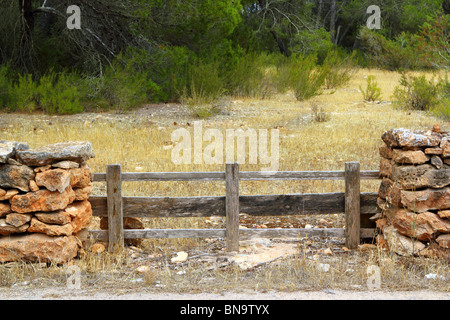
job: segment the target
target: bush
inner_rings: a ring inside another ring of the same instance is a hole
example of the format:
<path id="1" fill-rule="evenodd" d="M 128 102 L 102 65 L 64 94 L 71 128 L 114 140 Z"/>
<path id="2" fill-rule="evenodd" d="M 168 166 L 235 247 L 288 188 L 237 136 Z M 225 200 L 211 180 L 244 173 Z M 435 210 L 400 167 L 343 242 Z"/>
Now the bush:
<path id="1" fill-rule="evenodd" d="M 243 96 L 261 98 L 268 98 L 274 93 L 273 82 L 273 73 L 270 69 L 270 64 L 266 55 L 253 53 L 249 53 L 240 57 L 237 63 L 227 74 L 226 85 L 229 93 L 234 96 Z"/>
<path id="2" fill-rule="evenodd" d="M 351 78 L 355 71 L 354 64 L 355 66 L 355 58 L 356 52 L 354 52 L 350 55 L 342 58 L 337 50 L 333 50 L 328 53 L 324 61 L 322 66 L 324 69 L 325 75 L 324 84 L 327 89 L 332 89 L 344 86 L 349 82 Z"/>
<path id="3" fill-rule="evenodd" d="M 218 111 L 217 105 L 215 103 L 225 92 L 223 81 L 219 74 L 219 65 L 215 62 L 204 62 L 200 61 L 197 65 L 191 65 L 188 74 L 188 84 L 184 89 L 180 99 L 183 104 L 187 105 L 194 115 L 204 118 L 211 116 Z"/>
<path id="4" fill-rule="evenodd" d="M 51 71 L 43 76 L 38 81 L 34 81 L 31 75 L 27 74 L 23 75 L 18 75 L 18 79 L 14 84 L 11 91 L 9 108 L 15 111 L 25 111 L 32 112 L 36 110 L 41 110 L 50 114 L 71 114 L 84 111 L 81 102 L 82 94 L 79 92 L 78 87 L 79 78 L 73 74 L 55 73 Z"/>
<path id="5" fill-rule="evenodd" d="M 400 81 L 400 85 L 395 88 L 393 96 L 395 99 L 395 103 L 402 108 L 418 110 L 429 110 L 437 105 L 439 91 L 433 80 L 428 81 L 424 75 L 415 77 L 413 76 L 408 76 L 403 73 Z"/>
<path id="6" fill-rule="evenodd" d="M 37 89 L 38 95 L 38 107 L 49 114 L 72 114 L 82 112 L 84 109 L 81 103 L 81 94 L 79 91 L 77 82 L 81 80 L 76 75 L 72 74 L 63 74 L 65 73 L 57 74 L 51 73 L 42 77 L 41 78 Z"/>
<path id="7" fill-rule="evenodd" d="M 317 60 L 315 56 L 307 56 L 309 57 L 298 58 L 294 63 L 291 70 L 292 74 L 292 86 L 295 92 L 296 99 L 300 101 L 308 99 L 321 93 L 321 88 L 324 83 L 327 72 L 326 68 L 317 67 L 316 62 Z"/>
<path id="8" fill-rule="evenodd" d="M 374 76 L 372 75 L 371 75 L 367 77 L 366 82 L 367 80 L 367 86 L 365 91 L 361 86 L 359 88 L 363 95 L 364 100 L 367 101 L 375 101 L 380 100 L 382 99 L 381 92 L 381 88 L 379 88 Z"/>
<path id="9" fill-rule="evenodd" d="M 33 112 L 39 103 L 39 96 L 38 83 L 31 78 L 33 77 L 29 74 L 18 74 L 18 80 L 13 84 L 10 96 L 11 102 L 8 108 L 14 111 L 24 111 Z"/>

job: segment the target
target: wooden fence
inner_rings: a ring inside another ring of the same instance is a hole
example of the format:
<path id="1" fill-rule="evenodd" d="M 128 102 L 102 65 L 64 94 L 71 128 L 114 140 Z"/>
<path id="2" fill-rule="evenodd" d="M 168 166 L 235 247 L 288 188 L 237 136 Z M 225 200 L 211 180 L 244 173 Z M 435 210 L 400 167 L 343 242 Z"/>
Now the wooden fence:
<path id="1" fill-rule="evenodd" d="M 378 193 L 360 193 L 360 179 L 379 179 L 379 171 L 360 171 L 359 162 L 347 162 L 344 171 L 297 171 L 263 172 L 239 172 L 238 163 L 226 164 L 224 172 L 178 172 L 122 173 L 120 164 L 108 165 L 105 173 L 94 173 L 93 181 L 106 181 L 107 196 L 90 196 L 94 216 L 108 217 L 108 230 L 91 230 L 90 234 L 96 239 L 108 241 L 108 250 L 112 251 L 118 246 L 123 246 L 124 239 L 151 238 L 225 238 L 227 251 L 237 251 L 239 247 L 239 239 L 246 239 L 254 237 L 304 237 L 308 236 L 345 237 L 346 246 L 350 249 L 356 248 L 360 243 L 360 238 L 373 238 L 375 229 L 373 224 L 368 218 L 379 211 L 376 200 Z M 226 185 L 226 196 L 180 197 L 122 197 L 122 181 L 225 181 Z M 239 195 L 239 183 L 243 180 L 345 180 L 345 192 L 337 193 L 267 195 Z M 283 228 L 249 229 L 239 228 L 239 213 L 256 216 L 304 215 L 344 213 L 346 218 L 345 228 Z M 226 229 L 123 229 L 123 217 L 139 217 L 143 218 L 160 217 L 208 217 L 211 216 L 226 216 Z"/>

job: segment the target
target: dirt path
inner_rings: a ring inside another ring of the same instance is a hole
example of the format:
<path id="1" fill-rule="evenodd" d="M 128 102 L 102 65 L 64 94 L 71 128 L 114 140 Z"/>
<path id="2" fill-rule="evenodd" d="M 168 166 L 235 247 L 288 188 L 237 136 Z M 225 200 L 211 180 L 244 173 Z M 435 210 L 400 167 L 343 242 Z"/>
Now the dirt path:
<path id="1" fill-rule="evenodd" d="M 66 287 L 49 287 L 45 288 L 28 288 L 0 289 L 0 299 L 5 300 L 100 300 L 190 300 L 194 301 L 209 300 L 273 300 L 277 301 L 282 300 L 450 300 L 450 292 L 420 291 L 354 291 L 334 290 L 283 292 L 272 291 L 265 293 L 251 291 L 243 292 L 203 293 L 189 294 L 169 293 L 165 292 L 134 290 L 125 290 L 115 289 L 111 291 L 105 290 L 100 291 L 93 289 L 68 290 Z"/>

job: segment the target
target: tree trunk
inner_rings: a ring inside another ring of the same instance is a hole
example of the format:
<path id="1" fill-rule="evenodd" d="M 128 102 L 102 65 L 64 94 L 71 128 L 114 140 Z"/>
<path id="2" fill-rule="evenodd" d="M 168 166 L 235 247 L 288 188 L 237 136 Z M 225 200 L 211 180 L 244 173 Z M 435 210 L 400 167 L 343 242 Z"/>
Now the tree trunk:
<path id="1" fill-rule="evenodd" d="M 336 44 L 336 32 L 335 28 L 336 16 L 336 0 L 332 0 L 331 2 L 330 15 L 330 30 L 331 40 L 333 44 Z"/>
<path id="2" fill-rule="evenodd" d="M 287 57 L 291 56 L 289 51 L 286 47 L 282 39 L 280 39 L 274 30 L 272 30 L 270 31 L 273 37 L 276 42 L 281 53 Z"/>

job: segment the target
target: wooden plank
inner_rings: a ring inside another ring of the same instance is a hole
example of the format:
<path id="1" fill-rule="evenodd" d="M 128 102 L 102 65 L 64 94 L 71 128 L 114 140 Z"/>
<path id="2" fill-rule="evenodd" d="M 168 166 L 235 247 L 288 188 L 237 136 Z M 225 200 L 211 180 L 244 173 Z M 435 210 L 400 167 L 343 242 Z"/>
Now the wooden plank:
<path id="1" fill-rule="evenodd" d="M 263 238 L 275 238 L 288 237 L 292 238 L 305 237 L 336 237 L 343 238 L 345 233 L 345 228 L 327 228 L 323 229 L 315 228 L 311 229 L 297 228 L 271 228 L 267 229 L 239 229 L 240 239 Z M 124 229 L 124 239 L 139 239 L 162 238 L 226 238 L 226 229 Z M 106 241 L 108 238 L 108 232 L 105 230 L 89 230 L 89 233 L 93 240 Z M 361 238 L 372 238 L 375 234 L 375 229 L 361 228 Z"/>
<path id="2" fill-rule="evenodd" d="M 124 247 L 123 220 L 123 212 L 121 188 L 122 187 L 121 180 L 121 168 L 120 163 L 116 165 L 108 165 L 106 174 L 107 192 L 107 205 L 108 227 L 108 251 L 113 252 Z"/>
<path id="3" fill-rule="evenodd" d="M 356 249 L 360 243 L 360 166 L 359 162 L 347 162 L 345 165 L 345 216 L 346 220 L 345 229 L 345 239 L 346 247 L 350 249 Z"/>
<path id="4" fill-rule="evenodd" d="M 324 193 L 322 194 L 303 194 L 239 196 L 239 211 L 250 215 L 261 216 L 298 215 L 345 213 L 345 200 L 344 193 Z M 217 196 L 211 197 L 123 197 L 123 209 L 125 217 L 196 217 L 225 216 L 225 197 Z M 361 214 L 373 214 L 380 211 L 376 203 L 377 193 L 361 193 Z M 107 216 L 106 203 L 106 197 L 102 196 L 91 196 L 89 200 L 92 206 L 94 216 Z"/>
<path id="5" fill-rule="evenodd" d="M 239 176 L 240 180 L 344 180 L 345 171 L 282 171 L 272 172 L 256 171 L 254 172 L 240 172 Z M 147 172 L 139 173 L 132 172 L 128 173 L 122 173 L 122 181 L 225 181 L 225 172 Z M 380 179 L 379 171 L 361 171 L 360 179 L 367 180 Z M 93 182 L 106 181 L 106 173 L 93 173 Z"/>
<path id="6" fill-rule="evenodd" d="M 239 251 L 239 212 L 240 208 L 239 199 L 239 167 L 238 163 L 233 163 L 231 164 L 226 164 L 226 231 L 226 248 L 228 252 Z"/>
<path id="7" fill-rule="evenodd" d="M 344 171 L 278 171 L 274 172 L 258 171 L 253 172 L 240 172 L 239 176 L 240 180 L 344 180 Z"/>
<path id="8" fill-rule="evenodd" d="M 124 239 L 139 239 L 162 238 L 225 238 L 226 234 L 226 229 L 124 229 Z M 92 239 L 103 241 L 107 239 L 107 231 L 103 230 L 90 230 L 90 235 L 94 238 Z"/>
<path id="9" fill-rule="evenodd" d="M 381 179 L 379 171 L 361 171 L 360 174 L 360 179 L 363 180 L 381 180 Z"/>
<path id="10" fill-rule="evenodd" d="M 301 228 L 268 228 L 266 229 L 240 229 L 240 235 L 242 239 L 261 238 L 275 238 L 288 237 L 292 238 L 305 237 L 311 237 L 315 236 L 324 237 L 344 237 L 344 228 L 313 228 L 309 229 Z"/>

